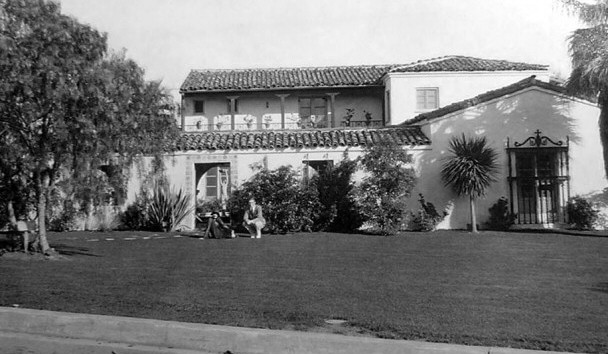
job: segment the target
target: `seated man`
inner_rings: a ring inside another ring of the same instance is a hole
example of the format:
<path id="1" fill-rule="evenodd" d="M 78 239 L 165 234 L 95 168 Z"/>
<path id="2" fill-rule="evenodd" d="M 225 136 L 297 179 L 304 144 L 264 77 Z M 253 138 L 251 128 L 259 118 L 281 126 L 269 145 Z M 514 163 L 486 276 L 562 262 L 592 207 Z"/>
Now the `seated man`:
<path id="1" fill-rule="evenodd" d="M 207 228 L 204 235 L 204 238 L 214 238 L 218 239 L 225 238 L 234 238 L 235 236 L 234 231 L 219 218 L 219 212 L 213 211 L 208 221 Z"/>
<path id="2" fill-rule="evenodd" d="M 251 198 L 249 201 L 249 207 L 244 215 L 244 219 L 243 226 L 249 231 L 251 238 L 261 238 L 261 231 L 266 223 L 263 215 L 261 206 L 257 205 L 255 199 Z"/>

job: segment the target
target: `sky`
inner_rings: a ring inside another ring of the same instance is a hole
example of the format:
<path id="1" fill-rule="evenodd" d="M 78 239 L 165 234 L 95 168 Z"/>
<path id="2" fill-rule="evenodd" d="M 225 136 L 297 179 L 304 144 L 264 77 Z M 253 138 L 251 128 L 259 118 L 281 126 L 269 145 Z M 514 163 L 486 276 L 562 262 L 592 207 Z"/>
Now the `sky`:
<path id="1" fill-rule="evenodd" d="M 107 34 L 110 50 L 123 50 L 144 69 L 148 80 L 161 80 L 177 99 L 179 88 L 191 69 L 216 69 L 391 64 L 400 64 L 447 55 L 463 55 L 489 59 L 498 59 L 548 65 L 557 76 L 565 79 L 570 71 L 567 44 L 568 35 L 582 25 L 555 0 L 102 0 L 60 0 L 63 12 Z"/>

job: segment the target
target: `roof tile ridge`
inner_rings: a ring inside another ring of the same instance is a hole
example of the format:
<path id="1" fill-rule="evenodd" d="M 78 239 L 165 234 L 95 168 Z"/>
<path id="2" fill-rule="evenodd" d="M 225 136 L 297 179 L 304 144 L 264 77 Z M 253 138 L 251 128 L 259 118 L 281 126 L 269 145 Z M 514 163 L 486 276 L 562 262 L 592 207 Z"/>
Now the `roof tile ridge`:
<path id="1" fill-rule="evenodd" d="M 392 68 L 391 71 L 395 70 L 399 70 L 404 68 L 408 68 L 437 62 L 442 61 L 453 58 L 473 58 L 471 57 L 467 57 L 459 55 L 447 55 L 445 56 L 437 57 L 426 59 L 419 60 L 417 61 L 402 65 L 397 66 Z"/>
<path id="2" fill-rule="evenodd" d="M 284 71 L 309 70 L 318 70 L 341 69 L 364 68 L 391 68 L 403 65 L 401 64 L 362 64 L 360 65 L 346 65 L 324 66 L 308 66 L 286 67 L 262 67 L 256 68 L 252 67 L 248 68 L 215 68 L 195 69 L 191 69 L 190 72 L 198 72 L 196 73 L 205 72 L 236 72 L 259 71 L 286 70 Z"/>
<path id="3" fill-rule="evenodd" d="M 516 64 L 531 66 L 535 66 L 540 67 L 547 68 L 551 65 L 545 64 L 528 63 L 520 61 L 513 61 L 505 59 L 491 59 L 475 57 L 471 56 L 459 55 L 448 55 L 444 56 L 427 59 L 421 60 L 407 64 L 391 68 L 389 72 L 391 72 L 404 69 L 423 65 L 433 63 L 435 63 L 451 59 L 465 59 L 483 61 L 488 61 L 501 63 Z"/>

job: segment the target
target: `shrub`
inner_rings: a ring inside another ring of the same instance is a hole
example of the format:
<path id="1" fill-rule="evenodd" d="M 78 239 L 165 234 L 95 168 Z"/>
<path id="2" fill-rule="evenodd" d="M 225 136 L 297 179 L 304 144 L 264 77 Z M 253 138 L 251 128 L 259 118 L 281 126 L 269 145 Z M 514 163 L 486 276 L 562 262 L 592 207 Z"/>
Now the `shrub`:
<path id="1" fill-rule="evenodd" d="M 417 212 L 413 213 L 412 214 L 409 228 L 414 231 L 430 231 L 434 230 L 438 223 L 440 223 L 448 214 L 446 210 L 441 213 L 437 212 L 435 207 L 431 202 L 426 202 L 423 195 L 419 194 L 420 198 L 419 199 L 420 207 Z"/>
<path id="2" fill-rule="evenodd" d="M 91 217 L 89 221 L 89 226 L 91 230 L 105 231 L 109 231 L 117 229 L 120 225 L 119 220 L 114 207 L 109 205 L 105 205 L 97 207 L 95 211 Z"/>
<path id="3" fill-rule="evenodd" d="M 57 215 L 52 217 L 49 221 L 49 225 L 48 229 L 51 231 L 55 231 L 60 232 L 73 230 L 76 225 L 78 214 L 78 210 L 74 206 L 72 202 L 68 200 L 63 202 L 63 207 Z"/>
<path id="4" fill-rule="evenodd" d="M 303 231 L 310 231 L 319 217 L 321 210 L 316 187 L 306 188 L 302 187 L 295 171 L 289 166 L 282 166 L 275 170 L 263 169 L 257 173 L 248 181 L 243 184 L 240 188 L 233 192 L 227 203 L 231 216 L 241 220 L 247 205 L 248 199 L 254 198 L 258 204 L 262 206 L 264 216 L 266 220 L 266 229 L 272 233 L 279 233 Z"/>
<path id="5" fill-rule="evenodd" d="M 583 230 L 587 230 L 592 229 L 593 224 L 596 220 L 598 216 L 598 210 L 595 209 L 590 202 L 583 198 L 578 196 L 571 198 L 568 202 L 567 207 L 567 211 L 569 223 L 573 225 L 574 228 Z"/>
<path id="6" fill-rule="evenodd" d="M 345 159 L 335 167 L 331 167 L 324 171 L 320 171 L 318 176 L 315 177 L 314 182 L 317 188 L 321 207 L 319 218 L 315 225 L 315 230 L 325 230 L 339 232 L 351 232 L 358 229 L 362 224 L 363 218 L 358 209 L 353 195 L 354 185 L 352 181 L 352 176 L 356 169 L 357 162 Z"/>
<path id="7" fill-rule="evenodd" d="M 509 211 L 509 200 L 505 197 L 500 197 L 498 201 L 489 208 L 490 217 L 488 223 L 487 221 L 486 227 L 491 230 L 508 230 L 514 223 L 517 217 L 517 216 Z"/>
<path id="8" fill-rule="evenodd" d="M 157 184 L 156 186 L 147 211 L 149 225 L 153 230 L 175 231 L 182 221 L 193 211 L 190 205 L 190 196 L 181 189 L 177 191 L 170 190 L 168 186 L 161 184 Z"/>
<path id="9" fill-rule="evenodd" d="M 147 211 L 149 202 L 145 194 L 141 193 L 137 195 L 136 201 L 128 206 L 125 211 L 120 214 L 120 221 L 122 225 L 122 228 L 129 230 L 144 230 L 148 229 L 147 215 Z"/>
<path id="10" fill-rule="evenodd" d="M 399 231 L 405 219 L 406 213 L 406 206 L 405 199 L 408 198 L 415 183 L 415 170 L 407 165 L 412 162 L 412 157 L 397 143 L 390 140 L 381 140 L 370 146 L 366 146 L 365 151 L 359 160 L 367 175 L 357 189 L 357 201 L 364 219 L 370 222 L 371 226 L 377 229 L 381 234 L 388 235 L 394 234 Z"/>

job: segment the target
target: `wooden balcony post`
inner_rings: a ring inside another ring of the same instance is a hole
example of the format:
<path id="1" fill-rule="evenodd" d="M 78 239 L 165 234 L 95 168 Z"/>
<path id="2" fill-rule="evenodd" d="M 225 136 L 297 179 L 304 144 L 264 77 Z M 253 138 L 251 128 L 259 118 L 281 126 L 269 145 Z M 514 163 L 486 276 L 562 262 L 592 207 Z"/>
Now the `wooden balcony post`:
<path id="1" fill-rule="evenodd" d="M 236 98 L 237 100 L 239 96 L 227 96 L 227 98 L 230 102 L 228 112 L 230 114 L 231 118 L 231 123 L 230 121 L 231 126 L 231 130 L 235 130 L 235 104 Z"/>
<path id="2" fill-rule="evenodd" d="M 280 98 L 281 119 L 281 129 L 285 130 L 285 98 L 289 96 L 289 94 L 276 94 L 276 96 Z"/>
<path id="3" fill-rule="evenodd" d="M 330 123 L 330 127 L 333 128 L 335 127 L 337 122 L 335 122 L 335 97 L 340 93 L 327 93 L 328 96 L 330 96 L 330 109 L 329 116 L 328 118 Z"/>
<path id="4" fill-rule="evenodd" d="M 182 95 L 180 109 L 181 127 L 182 132 L 184 132 L 186 131 L 185 120 L 185 100 L 183 96 Z"/>

